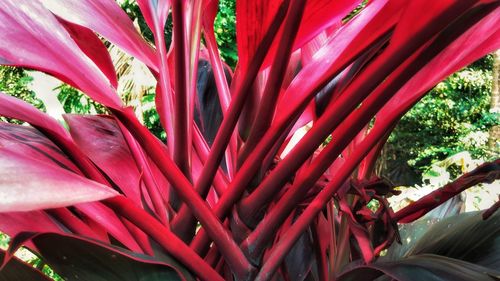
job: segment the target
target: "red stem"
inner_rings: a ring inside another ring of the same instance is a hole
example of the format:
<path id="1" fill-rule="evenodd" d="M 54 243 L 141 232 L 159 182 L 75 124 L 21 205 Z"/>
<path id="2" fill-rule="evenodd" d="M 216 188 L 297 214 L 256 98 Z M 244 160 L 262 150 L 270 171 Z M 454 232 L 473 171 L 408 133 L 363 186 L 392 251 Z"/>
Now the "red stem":
<path id="1" fill-rule="evenodd" d="M 71 211 L 66 208 L 58 208 L 46 210 L 47 213 L 53 216 L 65 226 L 72 232 L 76 234 L 96 239 L 101 241 L 103 237 L 99 237 L 89 226 L 74 215 Z"/>
<path id="2" fill-rule="evenodd" d="M 221 161 L 225 150 L 235 127 L 245 101 L 248 97 L 247 92 L 250 89 L 270 46 L 275 35 L 278 31 L 281 23 L 286 13 L 287 5 L 282 4 L 274 20 L 265 37 L 256 52 L 253 62 L 245 73 L 244 80 L 240 83 L 233 82 L 234 88 L 234 96 L 216 136 L 206 163 L 198 180 L 195 186 L 196 192 L 204 197 L 208 194 L 209 188 Z M 193 218 L 189 210 L 185 211 L 179 211 L 184 215 L 178 219 L 179 224 L 172 224 L 172 228 L 177 229 L 181 224 L 185 223 L 192 222 Z M 180 208 L 188 208 L 185 205 Z"/>
<path id="3" fill-rule="evenodd" d="M 189 81 L 188 64 L 189 55 L 185 27 L 186 19 L 184 18 L 185 10 L 184 8 L 185 2 L 181 0 L 172 0 L 173 33 L 174 37 L 173 43 L 174 47 L 175 81 L 174 85 L 175 89 L 174 110 L 174 131 L 172 136 L 166 136 L 173 139 L 173 157 L 174 161 L 185 176 L 189 179 L 191 178 L 191 131 L 192 129 L 190 121 L 190 98 L 188 92 L 189 87 L 188 85 Z"/>
<path id="4" fill-rule="evenodd" d="M 211 65 L 214 71 L 214 75 L 220 104 L 224 115 L 225 115 L 229 107 L 231 95 L 224 70 L 224 68 L 218 51 L 212 22 L 204 25 L 205 30 L 204 31 L 205 37 Z M 233 132 L 229 144 L 229 150 L 226 150 L 225 154 L 226 158 L 226 162 L 228 169 L 228 173 L 231 178 L 234 173 L 237 150 L 237 136 Z"/>
<path id="5" fill-rule="evenodd" d="M 174 117 L 173 118 L 174 108 L 173 93 L 172 93 L 169 73 L 167 52 L 166 48 L 166 44 L 163 32 L 163 24 L 157 23 L 155 25 L 155 44 L 158 51 L 158 59 L 160 67 L 159 78 L 160 95 L 162 96 L 161 102 L 164 103 L 160 106 L 157 106 L 157 110 L 162 109 L 162 112 L 157 112 L 165 118 L 163 125 L 167 134 L 167 142 L 173 157 L 173 152 L 172 148 L 174 147 L 174 137 L 170 137 L 174 135 L 173 123 Z M 152 14 L 155 11 L 151 11 Z"/>

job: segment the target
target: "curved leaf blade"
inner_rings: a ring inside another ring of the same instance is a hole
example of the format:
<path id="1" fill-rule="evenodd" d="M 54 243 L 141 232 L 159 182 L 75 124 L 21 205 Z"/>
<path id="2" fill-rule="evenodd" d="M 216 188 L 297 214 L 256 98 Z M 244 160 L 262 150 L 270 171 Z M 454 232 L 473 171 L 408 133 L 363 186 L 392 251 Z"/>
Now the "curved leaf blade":
<path id="1" fill-rule="evenodd" d="M 27 67 L 43 71 L 54 75 L 65 82 L 77 87 L 97 101 L 113 108 L 121 109 L 121 102 L 115 90 L 106 77 L 92 61 L 84 53 L 73 40 L 70 35 L 51 12 L 41 5 L 40 1 L 19 0 L 21 1 L 8 0 L 0 2 L 0 63 L 9 65 Z"/>
<path id="2" fill-rule="evenodd" d="M 87 202 L 100 200 L 116 196 L 117 192 L 105 186 L 77 175 L 54 165 L 31 158 L 20 155 L 5 149 L 0 148 L 0 196 L 2 203 L 0 206 L 0 212 L 30 211 L 41 209 L 62 207 Z"/>

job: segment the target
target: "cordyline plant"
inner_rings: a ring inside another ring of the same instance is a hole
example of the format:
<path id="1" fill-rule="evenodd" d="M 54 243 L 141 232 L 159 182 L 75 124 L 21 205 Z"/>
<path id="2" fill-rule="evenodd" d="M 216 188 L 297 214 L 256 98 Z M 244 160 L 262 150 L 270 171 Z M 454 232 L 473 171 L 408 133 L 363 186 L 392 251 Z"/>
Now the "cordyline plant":
<path id="1" fill-rule="evenodd" d="M 497 280 L 500 275 L 500 216 L 494 213 L 498 204 L 485 213 L 461 220 L 454 228 L 440 227 L 452 238 L 436 235 L 400 258 L 388 261 L 380 257 L 399 238 L 398 223 L 410 223 L 470 186 L 500 178 L 499 160 L 487 163 L 397 212 L 393 212 L 385 198 L 396 192 L 391 185 L 373 173 L 375 162 L 394 125 L 430 88 L 451 73 L 500 47 L 500 0 L 375 0 L 361 3 L 357 0 L 237 0 L 236 5 L 239 61 L 234 73 L 220 60 L 213 29 L 218 0 L 137 0 L 155 40 L 150 44 L 141 37 L 128 17 L 113 0 L 0 0 L 0 63 L 44 71 L 75 87 L 108 108 L 110 115 L 89 116 L 65 115 L 66 127 L 28 104 L 6 95 L 0 95 L 0 115 L 26 122 L 29 126 L 0 123 L 0 230 L 12 237 L 9 249 L 0 255 L 4 257 L 0 280 L 48 280 L 42 273 L 11 256 L 23 244 L 66 280 L 370 280 L 380 278 L 391 280 Z M 167 136 L 166 144 L 158 140 L 136 118 L 132 109 L 124 106 L 116 92 L 117 77 L 103 38 L 145 63 L 157 80 L 156 108 Z M 171 14 L 173 25 L 173 42 L 167 47 L 164 36 L 165 22 Z M 299 141 L 291 140 L 296 131 L 308 123 L 310 128 Z M 367 208 L 370 201 L 378 208 Z"/>

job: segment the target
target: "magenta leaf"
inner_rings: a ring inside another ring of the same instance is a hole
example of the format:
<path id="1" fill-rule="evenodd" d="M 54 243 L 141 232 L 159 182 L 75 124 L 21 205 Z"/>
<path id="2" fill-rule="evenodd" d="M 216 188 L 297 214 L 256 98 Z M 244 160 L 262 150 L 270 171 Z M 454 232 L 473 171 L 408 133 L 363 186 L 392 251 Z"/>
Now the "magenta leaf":
<path id="1" fill-rule="evenodd" d="M 63 207 L 75 204 L 100 200 L 116 196 L 117 192 L 105 186 L 92 181 L 54 165 L 14 153 L 4 149 L 0 149 L 0 196 L 3 202 L 0 206 L 0 212 L 30 211 L 40 209 Z"/>
<path id="2" fill-rule="evenodd" d="M 32 105 L 24 101 L 0 92 L 0 115 L 6 117 L 17 119 L 28 123 L 37 128 L 42 129 L 46 132 L 51 134 L 55 138 L 61 140 L 70 140 L 69 133 L 53 118 L 37 109 Z"/>
<path id="3" fill-rule="evenodd" d="M 50 12 L 37 1 L 22 0 L 18 1 L 8 0 L 0 2 L 0 43 L 0 63 L 11 65 L 32 68 L 53 74 L 58 78 L 80 89 L 95 100 L 108 106 L 116 108 L 121 108 L 121 102 L 109 80 L 84 53 L 73 40 L 68 32 Z"/>
<path id="4" fill-rule="evenodd" d="M 58 233 L 63 231 L 60 226 L 58 226 L 56 222 L 43 211 L 37 211 L 21 212 L 14 212 L 0 213 L 0 231 L 7 234 L 12 237 L 13 237 L 22 232 L 54 232 Z"/>

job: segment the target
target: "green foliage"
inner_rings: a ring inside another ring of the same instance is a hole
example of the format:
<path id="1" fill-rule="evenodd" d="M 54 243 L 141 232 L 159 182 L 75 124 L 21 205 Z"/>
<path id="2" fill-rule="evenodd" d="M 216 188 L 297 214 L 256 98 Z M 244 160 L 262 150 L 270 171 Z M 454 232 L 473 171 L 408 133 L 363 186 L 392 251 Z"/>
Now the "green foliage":
<path id="1" fill-rule="evenodd" d="M 162 127 L 160 123 L 160 118 L 155 108 L 155 102 L 154 104 L 155 96 L 153 89 L 152 93 L 148 93 L 142 97 L 142 103 L 143 117 L 144 125 L 157 137 L 163 141 L 167 140 L 166 139 L 166 134 Z"/>
<path id="2" fill-rule="evenodd" d="M 108 112 L 105 107 L 95 102 L 74 88 L 66 84 L 63 84 L 57 88 L 56 88 L 59 92 L 57 97 L 63 106 L 63 108 L 66 113 L 85 114 L 90 114 L 88 113 L 97 114 L 103 114 Z"/>
<path id="3" fill-rule="evenodd" d="M 236 24 L 235 7 L 235 0 L 219 0 L 219 12 L 215 20 L 214 26 L 215 34 L 221 55 L 225 62 L 229 65 L 234 68 L 238 59 L 236 41 L 236 29 L 235 22 Z"/>
<path id="4" fill-rule="evenodd" d="M 0 249 L 4 249 L 4 250 L 8 248 L 8 246 L 10 239 L 8 236 L 3 233 L 0 232 Z"/>
<path id="5" fill-rule="evenodd" d="M 0 91 L 15 97 L 19 98 L 28 102 L 44 112 L 45 110 L 45 106 L 41 100 L 37 98 L 34 92 L 29 89 L 28 85 L 33 79 L 24 69 L 15 67 L 5 66 L 0 66 Z M 1 120 L 17 123 L 19 122 L 8 118 L 0 117 L 0 121 Z"/>
<path id="6" fill-rule="evenodd" d="M 400 165 L 402 160 L 406 161 L 411 167 L 420 172 L 425 171 L 434 162 L 442 160 L 461 151 L 469 151 L 474 158 L 483 158 L 488 159 L 494 157 L 495 153 L 488 148 L 488 131 L 491 127 L 500 123 L 498 113 L 489 112 L 492 77 L 492 61 L 491 56 L 487 56 L 468 67 L 452 75 L 444 81 L 440 83 L 411 110 L 404 116 L 391 136 L 386 147 L 386 155 L 395 160 L 393 164 L 388 164 L 390 170 L 391 166 Z"/>

